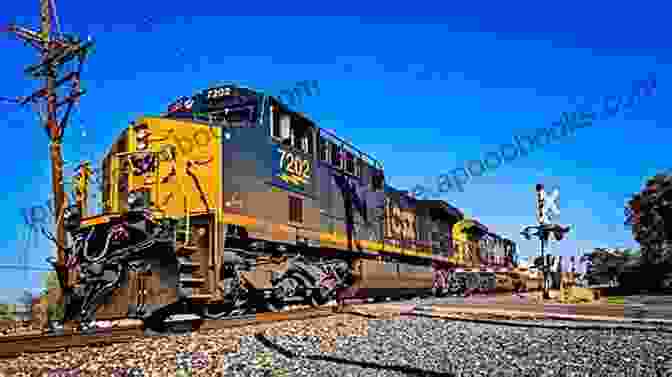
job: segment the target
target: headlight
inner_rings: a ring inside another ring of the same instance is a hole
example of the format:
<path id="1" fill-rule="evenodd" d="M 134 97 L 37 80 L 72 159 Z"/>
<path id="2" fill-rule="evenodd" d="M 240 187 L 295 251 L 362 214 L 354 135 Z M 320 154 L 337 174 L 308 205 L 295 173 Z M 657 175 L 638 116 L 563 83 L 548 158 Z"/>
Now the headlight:
<path id="1" fill-rule="evenodd" d="M 79 207 L 74 205 L 64 209 L 63 216 L 63 222 L 65 230 L 71 232 L 79 229 L 81 225 L 81 213 Z"/>
<path id="2" fill-rule="evenodd" d="M 131 191 L 128 195 L 127 202 L 129 211 L 136 211 L 141 210 L 147 208 L 148 201 L 147 196 L 148 192 L 143 190 L 139 190 L 135 191 Z"/>

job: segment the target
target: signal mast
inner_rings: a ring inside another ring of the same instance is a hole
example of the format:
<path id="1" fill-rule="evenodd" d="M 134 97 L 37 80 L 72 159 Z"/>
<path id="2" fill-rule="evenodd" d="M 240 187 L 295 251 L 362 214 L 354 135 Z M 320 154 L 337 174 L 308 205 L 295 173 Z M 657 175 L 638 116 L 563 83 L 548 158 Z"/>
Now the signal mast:
<path id="1" fill-rule="evenodd" d="M 536 199 L 537 219 L 538 225 L 525 227 L 521 233 L 524 238 L 529 240 L 534 236 L 540 240 L 540 244 L 542 263 L 543 285 L 543 299 L 550 299 L 548 279 L 549 275 L 549 268 L 545 254 L 545 246 L 550 238 L 559 241 L 563 239 L 565 234 L 569 232 L 571 227 L 551 223 L 552 220 L 560 214 L 560 212 L 557 206 L 557 202 L 559 195 L 559 190 L 555 190 L 550 195 L 545 192 L 543 184 L 536 184 Z"/>

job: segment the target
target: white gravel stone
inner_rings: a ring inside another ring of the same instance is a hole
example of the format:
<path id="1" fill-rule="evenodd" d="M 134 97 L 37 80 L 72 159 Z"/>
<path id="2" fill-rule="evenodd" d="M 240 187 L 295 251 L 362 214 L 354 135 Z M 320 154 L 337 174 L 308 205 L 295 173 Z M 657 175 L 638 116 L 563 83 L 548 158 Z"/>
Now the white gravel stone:
<path id="1" fill-rule="evenodd" d="M 238 366 L 240 375 L 261 376 L 390 376 L 633 376 L 672 376 L 672 334 L 664 333 L 612 330 L 576 330 L 527 328 L 419 318 L 399 320 L 371 320 L 368 337 L 338 337 L 335 352 L 320 352 L 319 337 L 278 336 L 241 338 L 240 352 L 226 356 L 230 366 Z M 256 354 L 272 353 L 272 367 L 256 368 L 254 362 Z"/>

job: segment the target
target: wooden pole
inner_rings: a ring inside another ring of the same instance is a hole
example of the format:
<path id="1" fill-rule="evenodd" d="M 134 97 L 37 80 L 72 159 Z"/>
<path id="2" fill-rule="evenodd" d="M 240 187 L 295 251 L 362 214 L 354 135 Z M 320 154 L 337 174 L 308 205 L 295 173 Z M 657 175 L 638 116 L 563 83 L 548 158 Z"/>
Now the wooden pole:
<path id="1" fill-rule="evenodd" d="M 54 196 L 54 219 L 56 238 L 59 245 L 65 245 L 65 234 L 64 229 L 61 225 L 60 217 L 63 210 L 65 197 L 63 187 L 63 164 L 61 144 L 62 131 L 61 131 L 56 118 L 56 98 L 55 85 L 57 72 L 53 64 L 48 64 L 45 87 L 47 100 L 47 117 L 45 126 L 48 132 L 50 140 L 50 153 L 52 177 L 52 188 Z M 49 0 L 40 0 L 40 5 L 41 25 L 40 32 L 44 45 L 44 49 L 42 53 L 42 58 L 46 61 L 51 49 L 51 9 Z M 65 277 L 65 281 L 68 282 L 68 272 L 65 266 L 65 261 L 64 250 L 56 244 L 57 254 L 57 269 L 63 269 L 63 273 Z M 63 297 L 62 292 L 58 296 L 58 304 L 62 304 Z M 66 287 L 60 287 L 61 290 Z"/>

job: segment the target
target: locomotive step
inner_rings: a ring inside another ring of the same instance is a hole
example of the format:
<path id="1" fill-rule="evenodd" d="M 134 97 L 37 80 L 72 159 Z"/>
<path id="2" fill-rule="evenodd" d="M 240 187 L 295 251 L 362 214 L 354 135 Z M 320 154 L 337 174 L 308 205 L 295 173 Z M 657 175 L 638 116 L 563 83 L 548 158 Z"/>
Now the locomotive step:
<path id="1" fill-rule="evenodd" d="M 197 315 L 193 314 L 173 314 L 166 318 L 164 321 L 169 323 L 172 322 L 176 322 L 191 321 L 200 319 L 201 318 Z"/>
<path id="2" fill-rule="evenodd" d="M 192 261 L 182 261 L 178 262 L 178 264 L 181 269 L 199 269 L 201 265 L 200 263 Z"/>
<path id="3" fill-rule="evenodd" d="M 176 255 L 179 256 L 187 256 L 203 250 L 204 249 L 192 246 L 180 246 L 176 251 Z"/>
<path id="4" fill-rule="evenodd" d="M 211 299 L 214 297 L 210 294 L 193 294 L 191 295 L 187 295 L 186 298 L 189 299 L 196 301 L 206 301 Z"/>
<path id="5" fill-rule="evenodd" d="M 181 278 L 178 280 L 180 283 L 184 283 L 199 284 L 205 283 L 206 280 L 203 278 L 196 278 L 191 277 L 187 278 Z"/>

